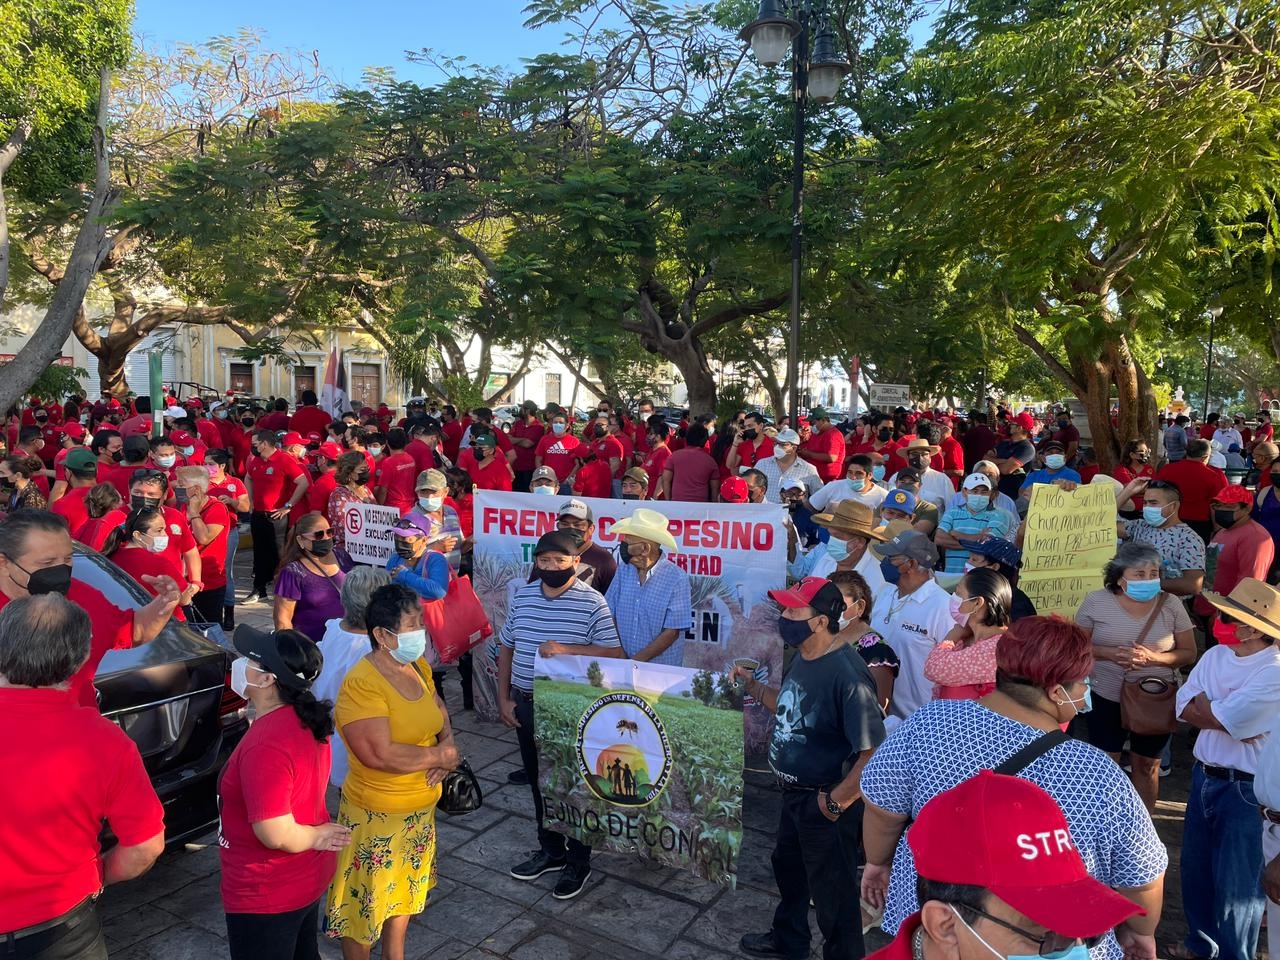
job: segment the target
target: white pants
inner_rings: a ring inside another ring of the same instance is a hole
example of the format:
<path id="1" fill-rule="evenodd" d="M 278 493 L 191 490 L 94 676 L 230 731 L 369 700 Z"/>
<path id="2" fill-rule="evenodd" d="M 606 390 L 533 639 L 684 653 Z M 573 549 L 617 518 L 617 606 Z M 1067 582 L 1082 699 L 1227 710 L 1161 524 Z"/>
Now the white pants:
<path id="1" fill-rule="evenodd" d="M 1280 905 L 1268 898 L 1266 902 L 1267 930 L 1269 953 L 1271 957 L 1280 959 L 1276 952 L 1280 947 Z M 1262 840 L 1264 864 L 1268 864 L 1280 854 L 1280 824 L 1275 824 L 1264 820 Z"/>

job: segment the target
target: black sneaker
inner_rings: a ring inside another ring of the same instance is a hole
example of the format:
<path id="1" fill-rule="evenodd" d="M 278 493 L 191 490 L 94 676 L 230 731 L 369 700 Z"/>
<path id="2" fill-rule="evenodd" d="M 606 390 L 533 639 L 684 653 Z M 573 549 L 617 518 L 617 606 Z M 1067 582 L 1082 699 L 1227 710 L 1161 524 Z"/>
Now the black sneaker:
<path id="1" fill-rule="evenodd" d="M 582 892 L 591 875 L 591 869 L 589 864 L 570 864 L 565 866 L 553 890 L 552 896 L 556 899 L 563 900 L 573 899 Z"/>
<path id="2" fill-rule="evenodd" d="M 524 881 L 531 881 L 547 873 L 563 869 L 567 861 L 562 857 L 553 857 L 544 851 L 538 850 L 529 859 L 513 867 L 509 872 L 510 876 L 516 879 Z"/>
<path id="3" fill-rule="evenodd" d="M 507 774 L 507 782 L 512 784 L 521 785 L 528 785 L 530 781 L 524 769 L 518 768 Z"/>
<path id="4" fill-rule="evenodd" d="M 241 603 L 245 605 L 252 605 L 266 602 L 268 601 L 268 597 L 265 592 L 259 592 L 255 591 L 250 593 Z"/>
<path id="5" fill-rule="evenodd" d="M 773 935 L 773 931 L 760 934 L 748 934 L 741 937 L 739 946 L 742 952 L 752 956 L 776 958 L 787 958 L 788 954 L 780 948 Z M 808 954 L 801 954 L 802 959 Z"/>

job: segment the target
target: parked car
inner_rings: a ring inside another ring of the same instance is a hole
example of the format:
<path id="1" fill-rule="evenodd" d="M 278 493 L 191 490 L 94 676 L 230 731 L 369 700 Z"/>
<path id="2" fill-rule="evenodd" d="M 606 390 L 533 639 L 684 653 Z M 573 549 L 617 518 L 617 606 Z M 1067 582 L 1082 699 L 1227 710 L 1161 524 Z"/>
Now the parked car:
<path id="1" fill-rule="evenodd" d="M 231 654 L 187 624 L 171 620 L 155 640 L 132 649 L 108 651 L 96 671 L 95 680 L 101 714 L 119 726 L 136 744 L 164 809 L 166 844 L 177 845 L 209 831 L 218 824 L 217 780 L 232 751 L 248 729 L 247 703 L 229 689 Z M 134 580 L 98 553 L 76 543 L 72 577 L 101 593 L 114 606 L 137 609 L 152 599 Z"/>

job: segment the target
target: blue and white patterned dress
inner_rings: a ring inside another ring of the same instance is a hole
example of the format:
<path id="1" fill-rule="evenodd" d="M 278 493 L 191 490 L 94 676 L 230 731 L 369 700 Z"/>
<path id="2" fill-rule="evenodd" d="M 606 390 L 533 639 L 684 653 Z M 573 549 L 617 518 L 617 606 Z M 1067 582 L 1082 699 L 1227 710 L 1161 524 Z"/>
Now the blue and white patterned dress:
<path id="1" fill-rule="evenodd" d="M 875 752 L 860 778 L 865 799 L 882 809 L 914 819 L 929 800 L 982 770 L 993 768 L 1041 735 L 1042 731 L 993 712 L 973 701 L 931 701 L 902 723 Z M 1125 773 L 1105 753 L 1083 742 L 1072 739 L 1043 754 L 1019 774 L 1052 795 L 1063 810 L 1074 841 L 1091 875 L 1112 888 L 1137 888 L 1156 880 L 1167 869 L 1168 857 L 1149 816 Z M 883 923 L 884 932 L 894 935 L 903 921 L 917 910 L 915 865 L 904 833 L 895 852 Z M 1093 960 L 1118 960 L 1124 953 L 1111 933 L 1091 951 Z"/>

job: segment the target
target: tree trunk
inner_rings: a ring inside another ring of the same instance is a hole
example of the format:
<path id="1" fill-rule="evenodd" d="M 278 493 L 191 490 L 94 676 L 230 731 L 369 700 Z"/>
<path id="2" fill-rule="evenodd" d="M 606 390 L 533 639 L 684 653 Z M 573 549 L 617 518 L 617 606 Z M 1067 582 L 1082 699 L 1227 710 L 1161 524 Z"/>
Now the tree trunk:
<path id="1" fill-rule="evenodd" d="M 38 378 L 60 356 L 91 281 L 110 249 L 106 239 L 108 214 L 115 204 L 116 194 L 110 184 L 105 132 L 109 93 L 109 71 L 104 67 L 100 73 L 98 113 L 93 134 L 96 169 L 94 191 L 75 241 L 63 278 L 59 283 L 44 318 L 14 359 L 3 366 L 4 376 L 0 377 L 0 411 L 15 405 Z"/>
<path id="2" fill-rule="evenodd" d="M 125 363 L 133 345 L 121 349 L 119 345 L 113 345 L 108 341 L 104 341 L 103 347 L 92 352 L 96 358 L 101 391 L 110 393 L 113 397 L 123 400 L 130 389 L 125 376 Z"/>

